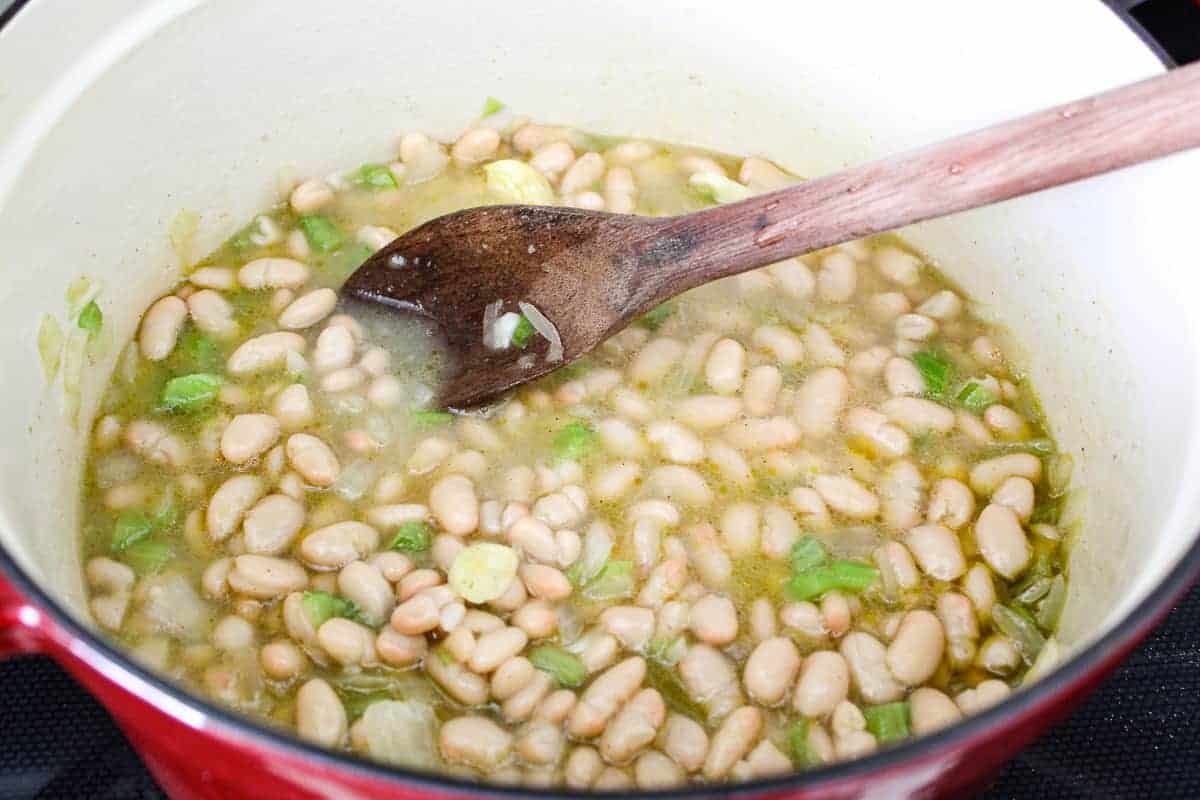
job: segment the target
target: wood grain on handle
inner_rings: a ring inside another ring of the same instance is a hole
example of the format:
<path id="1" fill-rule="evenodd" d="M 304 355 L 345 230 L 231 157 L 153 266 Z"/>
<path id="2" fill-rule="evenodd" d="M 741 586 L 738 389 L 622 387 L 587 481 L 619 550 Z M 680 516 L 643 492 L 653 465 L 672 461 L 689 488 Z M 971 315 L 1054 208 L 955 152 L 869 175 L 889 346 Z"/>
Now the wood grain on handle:
<path id="1" fill-rule="evenodd" d="M 890 157 L 786 189 L 665 222 L 658 234 L 695 244 L 688 255 L 661 277 L 661 286 L 671 285 L 671 294 L 722 276 L 883 231 L 1008 199 L 1200 146 L 1200 62 L 1131 85 L 957 137 L 946 142 Z"/>

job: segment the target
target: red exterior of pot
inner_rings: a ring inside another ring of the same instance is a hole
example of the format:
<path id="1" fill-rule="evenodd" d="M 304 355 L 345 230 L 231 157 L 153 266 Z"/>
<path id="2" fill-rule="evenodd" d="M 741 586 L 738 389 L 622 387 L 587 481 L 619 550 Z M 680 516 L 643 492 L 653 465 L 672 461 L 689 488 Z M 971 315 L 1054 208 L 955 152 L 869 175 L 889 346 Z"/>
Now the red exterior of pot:
<path id="1" fill-rule="evenodd" d="M 465 798 L 485 795 L 554 796 L 528 791 L 500 789 L 483 793 L 464 785 L 390 771 L 317 750 L 287 737 L 274 735 L 195 701 L 105 652 L 90 636 L 49 610 L 37 607 L 0 576 L 0 656 L 34 653 L 51 655 L 108 708 L 169 796 L 189 800 L 240 800 L 334 798 Z M 1159 621 L 1189 584 L 1186 575 L 1157 599 L 1155 612 L 1141 617 L 1136 631 L 1126 631 L 1091 663 L 1054 687 L 1050 678 L 1035 688 L 967 723 L 863 760 L 794 777 L 748 785 L 729 794 L 757 798 L 850 798 L 959 797 L 985 785 L 1011 756 L 1073 709 Z M 695 796 L 698 790 L 682 790 L 676 795 Z"/>

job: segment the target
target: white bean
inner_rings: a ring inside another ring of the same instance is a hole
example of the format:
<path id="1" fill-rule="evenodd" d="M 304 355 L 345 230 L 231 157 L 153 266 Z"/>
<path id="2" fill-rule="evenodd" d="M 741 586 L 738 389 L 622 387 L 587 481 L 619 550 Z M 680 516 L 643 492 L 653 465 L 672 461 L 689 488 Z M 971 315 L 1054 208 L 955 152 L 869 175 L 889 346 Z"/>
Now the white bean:
<path id="1" fill-rule="evenodd" d="M 471 166 L 488 160 L 495 157 L 501 141 L 499 132 L 491 128 L 485 127 L 477 127 L 466 130 L 453 145 L 450 154 L 455 163 L 461 166 Z"/>
<path id="2" fill-rule="evenodd" d="M 286 443 L 285 448 L 289 463 L 308 483 L 314 486 L 325 487 L 332 485 L 340 473 L 340 463 L 329 446 L 319 438 L 310 434 L 298 433 L 290 436 Z"/>
<path id="3" fill-rule="evenodd" d="M 948 726 L 962 718 L 962 713 L 952 700 L 939 690 L 928 687 L 922 687 L 913 691 L 909 697 L 911 723 L 914 735 L 924 735 Z"/>
<path id="4" fill-rule="evenodd" d="M 804 347 L 801 338 L 786 327 L 779 325 L 765 325 L 756 329 L 752 336 L 752 344 L 758 349 L 768 352 L 782 365 L 788 366 L 800 363 L 804 357 Z"/>
<path id="5" fill-rule="evenodd" d="M 325 181 L 319 178 L 305 180 L 294 188 L 289 197 L 289 203 L 291 207 L 297 214 L 304 215 L 312 214 L 325 206 L 334 199 L 334 191 Z"/>
<path id="6" fill-rule="evenodd" d="M 1031 559 L 1031 550 L 1017 514 L 1010 507 L 993 502 L 984 508 L 974 526 L 976 541 L 984 561 L 996 572 L 1011 580 L 1023 571 Z"/>
<path id="7" fill-rule="evenodd" d="M 732 395 L 740 391 L 743 383 L 746 357 L 745 351 L 740 343 L 733 339 L 725 338 L 716 342 L 709 353 L 705 366 L 705 377 L 709 386 L 720 395 Z"/>
<path id="8" fill-rule="evenodd" d="M 895 396 L 883 402 L 880 408 L 892 422 L 912 434 L 919 434 L 929 431 L 948 433 L 954 428 L 956 419 L 953 411 L 932 401 L 917 397 Z"/>
<path id="9" fill-rule="evenodd" d="M 645 659 L 635 656 L 620 662 L 592 680 L 582 694 L 568 719 L 568 732 L 575 737 L 590 737 L 598 735 L 621 706 L 631 698 L 644 679 L 646 672 Z"/>
<path id="10" fill-rule="evenodd" d="M 238 475 L 228 479 L 219 487 L 210 500 L 206 513 L 206 527 L 210 537 L 215 541 L 220 542 L 228 538 L 238 527 L 244 514 L 265 494 L 266 488 L 262 480 L 255 475 Z"/>
<path id="11" fill-rule="evenodd" d="M 429 501 L 430 511 L 443 529 L 452 535 L 463 536 L 477 529 L 479 518 L 479 506 L 473 482 L 469 478 L 459 475 L 450 475 L 437 482 L 430 490 Z"/>
<path id="12" fill-rule="evenodd" d="M 448 762 L 464 764 L 485 771 L 498 767 L 509 757 L 513 744 L 513 736 L 485 716 L 461 716 L 443 723 L 439 732 L 439 747 L 442 755 Z"/>
<path id="13" fill-rule="evenodd" d="M 751 653 L 746 662 L 743 673 L 743 679 L 747 693 L 752 700 L 764 706 L 774 706 L 782 700 L 795 679 L 801 664 L 800 654 L 792 640 L 786 637 L 774 637 L 761 642 Z"/>
<path id="14" fill-rule="evenodd" d="M 857 519 L 870 519 L 879 513 L 879 499 L 868 489 L 852 477 L 841 475 L 817 475 L 812 481 L 813 487 L 829 507 L 838 512 Z"/>
<path id="15" fill-rule="evenodd" d="M 808 655 L 804 660 L 793 698 L 793 709 L 807 718 L 821 718 L 831 713 L 848 695 L 850 680 L 849 666 L 840 653 L 829 650 L 819 650 Z"/>
<path id="16" fill-rule="evenodd" d="M 975 504 L 974 494 L 964 483 L 952 478 L 943 478 L 936 483 L 930 497 L 926 518 L 928 522 L 942 525 L 953 530 L 957 530 L 970 521 L 974 514 Z"/>
<path id="17" fill-rule="evenodd" d="M 660 337 L 651 341 L 638 352 L 629 367 L 630 380 L 634 385 L 651 386 L 662 380 L 670 369 L 684 354 L 685 346 L 676 340 L 665 337 Z"/>
<path id="18" fill-rule="evenodd" d="M 188 311 L 197 328 L 202 331 L 218 338 L 230 338 L 237 334 L 238 326 L 233 317 L 233 307 L 219 292 L 209 289 L 203 289 L 192 294 L 187 300 Z"/>
<path id="19" fill-rule="evenodd" d="M 747 412 L 754 416 L 767 416 L 775 411 L 778 395 L 783 383 L 782 375 L 777 367 L 770 365 L 763 365 L 751 369 L 747 376 L 743 392 L 743 399 Z"/>
<path id="20" fill-rule="evenodd" d="M 1014 475 L 1004 481 L 991 496 L 991 502 L 1012 509 L 1022 523 L 1026 523 L 1032 514 L 1035 502 L 1035 490 L 1033 484 L 1028 479 Z"/>
<path id="21" fill-rule="evenodd" d="M 821 437 L 831 435 L 836 428 L 839 416 L 846 402 L 849 390 L 849 384 L 845 375 L 840 369 L 826 367 L 817 370 L 807 377 L 797 391 L 795 403 L 795 416 L 803 434 L 814 437 Z"/>
<path id="22" fill-rule="evenodd" d="M 752 706 L 744 706 L 728 715 L 713 736 L 702 770 L 705 779 L 712 781 L 724 777 L 743 756 L 748 752 L 760 735 L 763 725 L 763 716 L 761 710 Z"/>
<path id="23" fill-rule="evenodd" d="M 273 369 L 283 366 L 287 359 L 289 353 L 302 354 L 307 346 L 303 337 L 293 332 L 279 331 L 261 335 L 247 340 L 237 347 L 226 363 L 227 369 L 232 375 L 243 376 Z"/>
<path id="24" fill-rule="evenodd" d="M 287 386 L 275 396 L 272 406 L 272 413 L 279 422 L 282 429 L 291 432 L 298 431 L 313 423 L 316 415 L 312 401 L 306 386 L 298 383 Z"/>
<path id="25" fill-rule="evenodd" d="M 962 575 L 966 569 L 965 561 L 958 538 L 952 531 L 940 525 L 927 524 L 913 528 L 908 532 L 905 542 L 920 566 L 923 572 L 939 581 L 953 581 Z"/>
<path id="26" fill-rule="evenodd" d="M 299 501 L 282 494 L 273 494 L 262 499 L 246 512 L 242 525 L 243 539 L 247 552 L 266 555 L 276 555 L 287 550 L 303 525 L 305 517 L 305 508 Z"/>
<path id="27" fill-rule="evenodd" d="M 750 554 L 758 548 L 760 531 L 760 516 L 758 507 L 754 503 L 740 502 L 728 506 L 722 515 L 719 528 L 728 551 L 735 557 Z"/>
<path id="28" fill-rule="evenodd" d="M 346 737 L 348 724 L 345 710 L 340 700 L 332 688 L 323 679 L 315 678 L 305 683 L 299 690 L 296 697 L 296 720 L 297 734 L 302 738 L 325 747 L 335 747 L 340 745 Z"/>
<path id="29" fill-rule="evenodd" d="M 742 402 L 736 398 L 713 395 L 694 395 L 681 400 L 674 406 L 673 415 L 675 419 L 696 430 L 710 430 L 724 426 L 735 420 L 742 410 Z"/>
<path id="30" fill-rule="evenodd" d="M 736 609 L 729 598 L 713 594 L 707 594 L 696 602 L 691 608 L 689 620 L 689 628 L 696 637 L 705 643 L 716 646 L 724 646 L 738 637 L 738 619 Z"/>
<path id="31" fill-rule="evenodd" d="M 853 631 L 844 637 L 839 649 L 848 666 L 854 684 L 865 701 L 873 704 L 884 703 L 898 700 L 903 696 L 904 688 L 892 675 L 887 664 L 887 650 L 879 641 L 869 634 L 861 631 Z"/>
<path id="32" fill-rule="evenodd" d="M 910 359 L 901 357 L 892 357 L 886 363 L 884 369 L 884 380 L 889 394 L 893 396 L 918 396 L 924 393 L 926 388 L 924 379 L 919 369 Z"/>
<path id="33" fill-rule="evenodd" d="M 356 340 L 351 330 L 345 326 L 335 325 L 328 325 L 317 338 L 312 358 L 314 367 L 318 373 L 323 374 L 335 371 L 349 366 L 353 363 L 356 347 Z"/>
<path id="34" fill-rule="evenodd" d="M 826 303 L 844 303 L 852 297 L 857 287 L 857 269 L 854 259 L 845 253 L 835 251 L 823 257 L 821 261 L 821 268 L 816 277 L 818 294 Z"/>
<path id="35" fill-rule="evenodd" d="M 1014 476 L 1023 477 L 1036 484 L 1040 480 L 1041 470 L 1041 461 L 1035 456 L 1028 453 L 1013 453 L 1008 455 L 998 456 L 978 463 L 971 469 L 969 481 L 972 488 L 979 494 L 989 496 L 1007 479 Z"/>
<path id="36" fill-rule="evenodd" d="M 332 313 L 337 301 L 337 293 L 331 288 L 320 288 L 302 295 L 290 303 L 278 317 L 278 322 L 281 328 L 292 330 L 301 330 L 316 324 Z"/>
<path id="37" fill-rule="evenodd" d="M 244 464 L 258 457 L 274 446 L 280 435 L 280 425 L 276 418 L 268 414 L 240 414 L 232 419 L 222 433 L 220 444 L 221 454 L 228 461 L 235 464 Z"/>
<path id="38" fill-rule="evenodd" d="M 905 614 L 887 650 L 887 665 L 893 675 L 907 686 L 915 686 L 925 682 L 935 673 L 942 659 L 945 640 L 943 628 L 937 616 L 927 610 L 914 610 Z"/>
<path id="39" fill-rule="evenodd" d="M 139 346 L 143 357 L 151 361 L 161 361 L 168 357 L 174 349 L 180 332 L 188 314 L 187 304 L 177 296 L 169 295 L 155 302 L 146 312 L 142 319 L 139 331 Z"/>
<path id="40" fill-rule="evenodd" d="M 297 289 L 309 279 L 309 268 L 302 263 L 293 259 L 272 257 L 255 259 L 239 269 L 238 278 L 239 282 L 244 288 L 253 290 L 286 288 Z"/>
<path id="41" fill-rule="evenodd" d="M 319 567 L 339 569 L 352 561 L 364 558 L 378 547 L 379 535 L 375 528 L 360 522 L 352 521 L 343 521 L 320 528 L 310 533 L 301 541 L 298 552 L 304 561 Z"/>

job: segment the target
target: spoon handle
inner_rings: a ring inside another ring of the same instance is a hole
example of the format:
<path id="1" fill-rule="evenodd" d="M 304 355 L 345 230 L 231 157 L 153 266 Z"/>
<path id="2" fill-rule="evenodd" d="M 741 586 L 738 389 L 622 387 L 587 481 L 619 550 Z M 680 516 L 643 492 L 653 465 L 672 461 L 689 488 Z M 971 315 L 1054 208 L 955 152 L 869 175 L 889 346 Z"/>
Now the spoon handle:
<path id="1" fill-rule="evenodd" d="M 675 262 L 676 268 L 656 271 L 653 289 L 674 293 L 719 278 L 871 234 L 1016 197 L 1200 146 L 1200 66 L 1199 62 L 1156 77 L 970 133 L 924 148 L 907 152 L 761 196 L 665 221 L 656 234 L 686 245 L 687 255 Z"/>

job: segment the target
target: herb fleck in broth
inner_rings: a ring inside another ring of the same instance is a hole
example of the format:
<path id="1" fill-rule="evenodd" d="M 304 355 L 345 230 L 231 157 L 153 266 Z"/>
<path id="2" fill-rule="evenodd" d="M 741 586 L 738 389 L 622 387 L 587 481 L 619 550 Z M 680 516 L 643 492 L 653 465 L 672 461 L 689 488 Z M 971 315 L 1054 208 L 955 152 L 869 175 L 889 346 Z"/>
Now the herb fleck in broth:
<path id="1" fill-rule="evenodd" d="M 326 293 L 397 233 L 459 207 L 539 198 L 582 207 L 678 214 L 794 181 L 767 161 L 530 125 L 502 135 L 476 127 L 448 149 L 414 133 L 403 140 L 400 159 L 301 184 L 286 203 L 253 219 L 150 310 L 104 396 L 84 484 L 82 544 L 95 619 L 140 659 L 220 702 L 321 744 L 395 764 L 503 781 L 605 788 L 746 779 L 858 756 L 996 703 L 1020 682 L 1053 632 L 1065 595 L 1065 555 L 1057 527 L 1071 462 L 1057 453 L 1032 390 L 994 344 L 998 333 L 973 315 L 963 295 L 896 237 L 879 236 L 699 288 L 653 312 L 590 354 L 479 414 L 455 416 L 429 406 L 443 360 L 431 331 L 385 314 L 332 308 Z M 525 318 L 496 321 L 496 346 L 521 347 L 540 332 Z"/>

